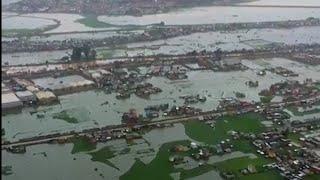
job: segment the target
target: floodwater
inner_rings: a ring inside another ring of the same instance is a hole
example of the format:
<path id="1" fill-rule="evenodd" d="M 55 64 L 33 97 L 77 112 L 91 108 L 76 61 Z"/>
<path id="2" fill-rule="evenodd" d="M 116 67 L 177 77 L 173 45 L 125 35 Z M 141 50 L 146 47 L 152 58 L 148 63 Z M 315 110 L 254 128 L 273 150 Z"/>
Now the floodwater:
<path id="1" fill-rule="evenodd" d="M 2 29 L 32 29 L 43 28 L 49 25 L 52 25 L 57 23 L 52 20 L 48 19 L 35 18 L 29 17 L 15 16 L 11 16 L 13 17 L 9 17 L 2 19 Z"/>
<path id="2" fill-rule="evenodd" d="M 237 7 L 215 6 L 210 7 L 199 7 L 187 9 L 178 10 L 178 11 L 160 14 L 144 15 L 140 17 L 128 16 L 99 16 L 98 20 L 111 24 L 118 25 L 145 25 L 163 22 L 168 25 L 175 25 L 198 24 L 226 23 L 243 22 L 254 22 L 275 21 L 294 20 L 301 19 L 305 19 L 309 17 L 320 17 L 320 9 L 314 8 L 280 8 L 258 7 Z"/>
<path id="3" fill-rule="evenodd" d="M 208 50 L 215 50 L 220 47 L 223 50 L 233 50 L 247 48 L 245 49 L 259 48 L 256 46 L 249 46 L 248 43 L 242 42 L 248 40 L 257 39 L 269 42 L 275 42 L 288 44 L 309 43 L 316 43 L 320 42 L 319 26 L 313 27 L 302 27 L 290 29 L 259 29 L 243 30 L 228 32 L 217 32 L 195 33 L 189 35 L 166 39 L 167 40 L 160 40 L 144 42 L 130 43 L 126 45 L 127 49 L 119 48 L 121 49 L 112 49 L 113 56 L 127 56 L 135 56 L 141 54 L 149 55 L 165 53 L 166 54 L 181 54 L 195 50 L 200 51 L 205 49 Z M 60 51 L 53 51 L 29 53 L 19 53 L 3 54 L 3 59 L 2 63 L 7 62 L 11 65 L 33 63 L 56 62 L 61 58 L 71 52 L 71 50 L 64 50 Z M 67 35 L 53 35 L 55 36 L 41 37 L 42 40 L 57 39 L 67 37 Z M 98 33 L 88 37 L 99 36 L 104 36 L 112 32 L 106 32 L 104 33 Z M 104 48 L 97 48 L 98 55 L 102 53 Z M 76 38 L 81 37 L 81 33 L 70 36 Z M 82 37 L 86 38 L 89 34 L 83 34 Z M 141 33 L 141 31 L 135 31 L 134 33 Z"/>
<path id="4" fill-rule="evenodd" d="M 116 100 L 115 93 L 111 94 L 105 94 L 104 92 L 92 90 L 68 95 L 60 96 L 60 105 L 42 106 L 37 108 L 38 114 L 44 114 L 45 118 L 37 118 L 37 113 L 29 114 L 35 109 L 31 108 L 24 108 L 22 113 L 16 114 L 9 114 L 2 117 L 2 124 L 6 131 L 5 139 L 12 140 L 44 134 L 69 131 L 73 130 L 78 131 L 87 128 L 121 123 L 121 117 L 123 112 L 127 112 L 130 108 L 135 107 L 139 113 L 143 114 L 144 108 L 149 105 L 154 105 L 168 102 L 170 106 L 183 104 L 183 100 L 178 98 L 180 95 L 198 94 L 207 96 L 207 102 L 196 104 L 193 106 L 201 108 L 205 111 L 215 108 L 218 104 L 218 100 L 222 97 L 235 97 L 234 91 L 244 92 L 246 96 L 245 100 L 249 100 L 259 101 L 258 93 L 263 89 L 267 88 L 272 84 L 287 79 L 292 79 L 303 80 L 304 78 L 311 77 L 316 80 L 320 80 L 320 66 L 307 66 L 285 59 L 275 58 L 266 60 L 262 59 L 254 61 L 246 60 L 242 60 L 242 63 L 249 67 L 249 70 L 240 72 L 223 72 L 201 71 L 192 71 L 188 72 L 188 80 L 181 82 L 171 81 L 165 78 L 159 77 L 153 77 L 147 81 L 163 89 L 163 92 L 155 95 L 151 95 L 150 100 L 143 99 L 133 95 L 129 99 L 123 100 Z M 267 75 L 263 77 L 255 75 L 259 70 L 267 67 L 280 65 L 299 73 L 302 71 L 308 72 L 303 76 L 286 78 L 267 72 Z M 72 124 L 59 119 L 53 119 L 53 114 L 61 112 L 63 109 L 74 113 L 76 117 L 80 112 L 86 114 L 87 118 L 79 120 L 79 124 Z M 248 80 L 255 81 L 259 81 L 259 88 L 250 88 L 244 84 Z M 109 105 L 100 105 L 107 101 Z M 173 100 L 177 100 L 175 104 Z M 96 126 L 95 122 L 99 123 Z"/>
<path id="5" fill-rule="evenodd" d="M 240 3 L 240 4 L 249 5 L 269 5 L 288 6 L 320 6 L 320 1 L 318 0 L 258 0 L 256 1 L 244 3 Z"/>
<path id="6" fill-rule="evenodd" d="M 152 54 L 158 54 L 162 53 L 169 54 L 179 54 L 195 50 L 200 51 L 205 49 L 210 51 L 219 48 L 223 50 L 233 50 L 245 48 L 247 49 L 258 48 L 257 46 L 251 46 L 241 41 L 245 41 L 255 39 L 259 39 L 270 42 L 275 42 L 279 43 L 292 44 L 304 43 L 309 44 L 316 43 L 320 42 L 320 33 L 319 35 L 320 26 L 314 27 L 302 27 L 290 29 L 258 29 L 244 30 L 229 32 L 217 32 L 195 33 L 189 35 L 166 39 L 167 40 L 161 40 L 149 42 L 133 43 L 127 45 L 128 48 L 133 48 L 133 50 L 129 50 L 128 54 L 133 56 L 139 53 L 144 53 L 146 49 L 154 47 L 159 47 L 154 49 L 149 50 L 147 53 Z"/>
<path id="7" fill-rule="evenodd" d="M 222 23 L 245 22 L 279 21 L 288 20 L 305 19 L 309 17 L 320 17 L 320 9 L 314 8 L 279 8 L 257 7 L 229 7 L 214 6 L 210 7 L 200 7 L 185 9 L 181 9 L 177 11 L 160 14 L 146 15 L 140 17 L 128 16 L 99 16 L 97 20 L 115 25 L 145 25 L 163 22 L 168 25 L 202 24 Z M 113 30 L 120 29 L 116 27 L 102 28 L 96 28 L 88 27 L 76 21 L 85 17 L 78 14 L 54 13 L 33 13 L 31 14 L 23 14 L 23 16 L 46 18 L 53 18 L 61 22 L 60 26 L 44 33 L 68 32 L 100 30 L 105 29 Z M 30 18 L 26 19 L 21 17 L 16 17 L 6 23 L 16 25 L 13 27 L 22 28 L 26 28 L 35 27 L 29 25 L 42 20 L 37 18 Z M 18 27 L 17 24 L 21 24 Z"/>
<path id="8" fill-rule="evenodd" d="M 30 40 L 35 41 L 55 41 L 55 40 L 59 41 L 75 39 L 75 40 L 80 39 L 101 39 L 114 36 L 129 36 L 135 34 L 142 34 L 143 32 L 143 30 L 125 31 L 119 31 L 109 30 L 111 31 L 101 32 L 83 33 L 62 34 L 57 34 L 47 35 L 45 34 L 41 36 L 32 36 L 30 39 Z"/>
<path id="9" fill-rule="evenodd" d="M 47 18 L 53 18 L 57 20 L 61 23 L 59 27 L 56 28 L 45 32 L 46 33 L 68 32 L 90 31 L 97 30 L 97 29 L 101 30 L 108 29 L 112 29 L 114 30 L 118 28 L 94 28 L 88 27 L 80 23 L 76 22 L 78 20 L 83 18 L 85 17 L 77 14 L 56 13 L 33 13 L 31 14 L 24 14 L 24 16 L 36 17 Z"/>
<path id="10" fill-rule="evenodd" d="M 35 52 L 37 53 L 31 52 L 14 53 L 10 54 L 2 54 L 2 65 L 6 62 L 10 62 L 8 63 L 12 65 L 27 64 L 34 64 L 45 63 L 46 61 L 51 62 L 56 62 L 64 56 L 65 56 L 72 52 L 71 50 L 62 50 L 60 51 L 51 51 Z"/>
<path id="11" fill-rule="evenodd" d="M 21 1 L 22 0 L 1 0 L 1 4 L 3 5 L 7 5 L 13 3 Z"/>
<path id="12" fill-rule="evenodd" d="M 83 153 L 71 154 L 73 144 L 57 145 L 50 145 L 46 144 L 31 146 L 27 147 L 27 153 L 20 155 L 12 154 L 2 150 L 2 165 L 12 165 L 14 174 L 5 177 L 5 179 L 52 179 L 117 179 L 123 174 L 128 171 L 135 162 L 135 158 L 139 158 L 145 163 L 150 163 L 151 161 L 156 155 L 160 146 L 165 143 L 180 140 L 185 140 L 190 139 L 185 133 L 183 124 L 176 124 L 175 126 L 163 129 L 155 129 L 145 134 L 141 140 L 135 140 L 136 144 L 128 146 L 125 140 L 115 140 L 104 143 L 100 143 L 97 145 L 97 149 L 107 146 L 111 147 L 112 150 L 118 151 L 125 148 L 130 148 L 130 152 L 127 154 L 119 154 L 115 157 L 108 159 L 120 170 L 117 170 L 107 165 L 97 162 L 90 161 L 90 155 Z M 148 149 L 151 148 L 155 150 L 155 152 L 143 154 L 138 154 L 136 151 Z M 98 175 L 102 172 L 104 178 Z M 45 157 L 42 153 L 45 152 L 47 156 Z M 98 171 L 93 171 L 96 167 Z M 76 157 L 76 161 L 72 159 Z"/>

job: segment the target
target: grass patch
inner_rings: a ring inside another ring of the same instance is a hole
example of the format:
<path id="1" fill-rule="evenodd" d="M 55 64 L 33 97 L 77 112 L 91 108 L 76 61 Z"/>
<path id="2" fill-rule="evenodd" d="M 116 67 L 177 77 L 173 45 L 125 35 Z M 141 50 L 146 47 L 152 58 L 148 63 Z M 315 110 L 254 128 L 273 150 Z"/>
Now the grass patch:
<path id="1" fill-rule="evenodd" d="M 313 175 L 307 176 L 303 179 L 308 180 L 319 180 L 320 178 L 320 174 L 315 174 Z"/>
<path id="2" fill-rule="evenodd" d="M 270 103 L 271 101 L 274 97 L 272 96 L 262 96 L 261 98 L 260 96 L 260 101 L 263 103 Z"/>
<path id="3" fill-rule="evenodd" d="M 275 170 L 271 170 L 269 171 L 258 173 L 252 174 L 244 176 L 240 176 L 239 180 L 268 180 L 272 179 L 273 180 L 284 180 L 284 178 Z"/>
<path id="4" fill-rule="evenodd" d="M 99 56 L 100 57 L 104 59 L 112 58 L 113 57 L 115 53 L 114 50 L 103 50 L 98 52 Z"/>
<path id="5" fill-rule="evenodd" d="M 298 111 L 298 108 L 294 106 L 290 106 L 286 108 L 296 116 L 302 116 L 311 114 L 320 113 L 320 109 L 319 108 L 311 109 L 313 110 L 304 111 L 302 112 Z"/>
<path id="6" fill-rule="evenodd" d="M 123 155 L 124 154 L 128 154 L 131 150 L 131 149 L 127 147 L 127 148 L 122 149 L 119 153 L 119 154 Z"/>
<path id="7" fill-rule="evenodd" d="M 91 160 L 94 161 L 100 162 L 108 165 L 118 170 L 120 169 L 113 164 L 113 163 L 108 160 L 109 159 L 110 159 L 116 156 L 115 152 L 110 149 L 111 148 L 107 146 L 102 148 L 97 151 L 88 153 L 88 154 L 92 156 Z"/>
<path id="8" fill-rule="evenodd" d="M 315 83 L 315 87 L 320 90 L 320 83 L 318 82 L 319 83 Z"/>
<path id="9" fill-rule="evenodd" d="M 54 119 L 60 119 L 65 121 L 69 123 L 78 123 L 78 120 L 76 118 L 72 117 L 68 114 L 66 110 L 64 110 L 59 113 L 55 113 L 53 116 Z"/>
<path id="10" fill-rule="evenodd" d="M 288 135 L 288 139 L 289 139 L 293 142 L 299 144 L 300 143 L 299 138 L 302 137 L 300 134 L 296 133 L 289 133 Z"/>
<path id="11" fill-rule="evenodd" d="M 261 179 L 282 179 L 280 175 L 275 171 L 270 171 L 266 170 L 266 171 L 263 170 L 259 172 L 253 174 L 245 175 L 241 174 L 241 170 L 248 167 L 248 165 L 252 165 L 256 167 L 257 170 L 262 169 L 261 167 L 266 164 L 272 163 L 272 160 L 267 159 L 262 157 L 254 158 L 252 159 L 248 157 L 240 157 L 242 158 L 238 158 L 232 159 L 217 163 L 215 165 L 220 172 L 231 172 L 236 175 L 236 179 L 248 179 L 252 180 Z"/>
<path id="12" fill-rule="evenodd" d="M 253 146 L 249 140 L 241 139 L 237 140 L 232 140 L 232 144 L 234 145 L 234 150 L 239 151 L 246 153 L 254 153 L 256 152 L 256 148 Z"/>
<path id="13" fill-rule="evenodd" d="M 71 153 L 74 154 L 76 153 L 90 151 L 96 149 L 96 145 L 91 143 L 87 137 L 82 137 L 83 136 L 79 137 L 76 137 L 71 140 L 74 145 L 72 150 Z"/>
<path id="14" fill-rule="evenodd" d="M 88 27 L 97 28 L 104 28 L 115 27 L 112 25 L 98 20 L 96 15 L 90 14 L 87 15 L 85 15 L 84 18 L 76 20 L 76 22 L 78 22 Z"/>
<path id="15" fill-rule="evenodd" d="M 189 145 L 190 141 L 186 140 L 184 141 L 177 141 L 163 144 L 160 148 L 159 151 L 154 159 L 148 164 L 144 164 L 141 160 L 137 159 L 136 160 L 134 164 L 130 169 L 129 171 L 124 174 L 119 178 L 122 180 L 136 180 L 147 179 L 160 180 L 164 180 L 173 179 L 170 175 L 170 173 L 176 172 L 179 170 L 176 170 L 173 166 L 168 160 L 170 156 L 170 155 L 174 154 L 169 151 L 171 148 L 178 144 L 185 145 Z M 182 153 L 176 153 L 179 154 L 184 154 Z"/>
<path id="16" fill-rule="evenodd" d="M 185 129 L 186 134 L 191 138 L 197 141 L 203 142 L 207 144 L 214 145 L 230 137 L 227 132 L 231 130 L 247 133 L 252 133 L 256 134 L 262 132 L 266 128 L 260 123 L 263 117 L 258 114 L 254 113 L 247 114 L 238 116 L 227 116 L 223 117 L 216 122 L 215 128 L 212 128 L 208 125 L 204 123 L 197 121 L 191 121 L 184 123 Z M 238 147 L 241 147 L 243 142 L 239 141 Z M 248 148 L 247 144 L 246 146 L 243 146 L 244 150 Z"/>
<path id="17" fill-rule="evenodd" d="M 186 179 L 199 176 L 215 169 L 215 166 L 214 165 L 206 164 L 201 166 L 200 166 L 196 168 L 188 170 L 183 170 L 180 175 L 180 179 Z"/>

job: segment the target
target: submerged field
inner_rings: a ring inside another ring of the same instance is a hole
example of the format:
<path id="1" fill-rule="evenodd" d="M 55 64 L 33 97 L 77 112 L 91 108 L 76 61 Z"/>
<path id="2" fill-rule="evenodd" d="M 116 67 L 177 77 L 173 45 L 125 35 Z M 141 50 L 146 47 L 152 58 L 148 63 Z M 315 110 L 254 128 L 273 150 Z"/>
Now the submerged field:
<path id="1" fill-rule="evenodd" d="M 198 121 L 193 121 L 185 123 L 186 134 L 191 138 L 197 141 L 204 142 L 204 143 L 214 145 L 225 139 L 231 137 L 228 134 L 229 131 L 238 131 L 246 133 L 252 133 L 256 134 L 262 132 L 264 128 L 261 122 L 264 118 L 257 114 L 249 114 L 238 116 L 227 116 L 219 119 L 213 128 L 208 125 Z"/>

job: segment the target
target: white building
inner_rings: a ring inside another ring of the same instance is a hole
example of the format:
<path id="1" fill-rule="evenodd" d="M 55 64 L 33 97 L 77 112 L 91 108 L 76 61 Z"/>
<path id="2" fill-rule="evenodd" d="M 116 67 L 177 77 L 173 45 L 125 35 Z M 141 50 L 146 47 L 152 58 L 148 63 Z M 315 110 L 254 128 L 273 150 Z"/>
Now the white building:
<path id="1" fill-rule="evenodd" d="M 25 91 L 18 91 L 17 90 L 16 95 L 22 102 L 26 102 L 35 101 L 36 99 L 35 95 L 31 92 L 27 90 Z"/>
<path id="2" fill-rule="evenodd" d="M 14 93 L 10 92 L 11 93 L 2 93 L 1 96 L 2 96 L 1 99 L 1 104 L 2 102 L 1 107 L 3 109 L 8 109 L 21 107 L 23 104 Z"/>

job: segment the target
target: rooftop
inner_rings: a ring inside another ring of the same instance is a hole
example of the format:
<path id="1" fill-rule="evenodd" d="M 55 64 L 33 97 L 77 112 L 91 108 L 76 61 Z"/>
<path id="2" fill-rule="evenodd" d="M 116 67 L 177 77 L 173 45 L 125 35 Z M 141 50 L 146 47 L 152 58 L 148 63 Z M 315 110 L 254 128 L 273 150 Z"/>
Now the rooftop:
<path id="1" fill-rule="evenodd" d="M 2 99 L 1 97 L 1 102 L 2 104 L 9 103 L 20 102 L 20 101 L 17 96 L 13 93 L 7 93 L 3 94 L 3 92 L 1 95 Z"/>
<path id="2" fill-rule="evenodd" d="M 36 93 L 36 97 L 41 100 L 41 99 L 56 98 L 56 96 L 50 91 L 40 91 Z"/>
<path id="3" fill-rule="evenodd" d="M 75 87 L 87 85 L 94 84 L 94 82 L 86 79 L 81 76 L 77 75 L 73 75 L 69 76 L 59 77 L 57 78 L 49 77 L 34 79 L 32 80 L 36 85 L 41 87 L 45 89 L 49 89 L 54 90 L 62 89 L 71 87 Z"/>
<path id="4" fill-rule="evenodd" d="M 16 92 L 16 96 L 21 97 L 33 96 L 33 93 L 27 90 L 28 91 L 18 91 Z"/>

